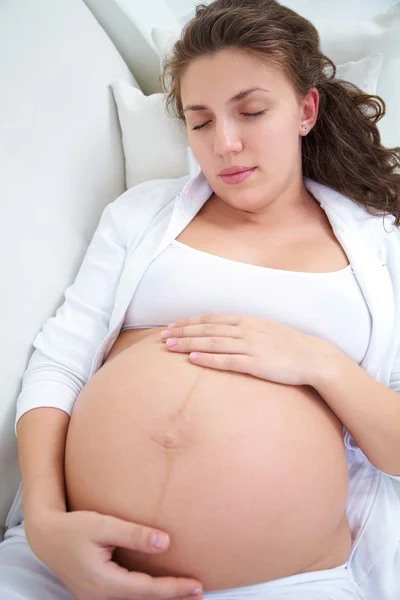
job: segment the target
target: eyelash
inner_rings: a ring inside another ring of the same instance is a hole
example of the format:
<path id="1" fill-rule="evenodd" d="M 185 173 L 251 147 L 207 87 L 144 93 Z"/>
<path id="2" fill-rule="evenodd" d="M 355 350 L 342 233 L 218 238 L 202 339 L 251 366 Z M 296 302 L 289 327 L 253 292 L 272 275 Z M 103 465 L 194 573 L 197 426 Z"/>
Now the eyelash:
<path id="1" fill-rule="evenodd" d="M 266 111 L 267 110 L 263 110 L 256 113 L 240 113 L 243 114 L 244 116 L 251 117 L 255 117 L 263 115 Z M 191 129 L 193 130 L 199 130 L 204 128 L 209 122 L 209 121 L 202 125 L 196 126 Z"/>

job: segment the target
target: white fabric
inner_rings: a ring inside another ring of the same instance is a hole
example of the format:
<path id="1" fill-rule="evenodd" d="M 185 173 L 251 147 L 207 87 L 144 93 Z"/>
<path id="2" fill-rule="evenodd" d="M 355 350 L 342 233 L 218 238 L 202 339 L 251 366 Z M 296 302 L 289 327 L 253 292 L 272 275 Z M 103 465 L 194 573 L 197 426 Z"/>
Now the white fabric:
<path id="1" fill-rule="evenodd" d="M 376 94 L 378 81 L 383 61 L 383 54 L 376 53 L 368 56 L 358 61 L 351 61 L 337 66 L 336 79 L 340 79 L 351 82 L 365 92 L 372 95 Z"/>
<path id="2" fill-rule="evenodd" d="M 205 600 L 235 600 L 239 599 L 270 600 L 362 600 L 360 589 L 344 565 L 336 568 L 327 570 L 301 574 L 265 583 L 236 588 L 207 592 L 202 595 Z M 6 541 L 0 545 L 0 590 L 1 600 L 73 600 L 60 581 L 32 552 L 29 548 L 22 525 L 7 532 Z"/>
<path id="3" fill-rule="evenodd" d="M 359 585 L 363 593 L 363 600 L 398 600 L 400 588 L 400 499 L 395 490 L 393 480 L 372 466 L 359 448 L 346 449 L 348 461 L 350 485 L 346 511 L 347 516 L 352 535 L 352 549 L 348 562 L 348 568 L 354 579 Z"/>
<path id="4" fill-rule="evenodd" d="M 361 592 L 345 565 L 333 569 L 304 573 L 268 582 L 229 590 L 213 591 L 204 594 L 205 600 L 226 600 L 241 599 L 266 600 L 362 600 Z"/>
<path id="5" fill-rule="evenodd" d="M 350 265 L 338 271 L 323 273 L 303 273 L 268 268 L 227 259 L 200 251 L 174 240 L 149 266 L 141 280 L 126 313 L 122 329 L 135 328 L 150 328 L 167 325 L 176 320 L 204 314 L 247 314 L 276 321 L 303 332 L 326 340 L 336 346 L 356 362 L 361 364 L 369 345 L 371 329 L 371 316 L 358 283 Z"/>
<path id="6" fill-rule="evenodd" d="M 123 154 L 117 112 L 109 85 L 113 78 L 123 78 L 134 85 L 134 79 L 112 43 L 81 0 L 13 0 L 0 3 L 0 192 L 1 206 L 0 229 L 0 278 L 2 285 L 0 304 L 2 323 L 0 342 L 0 500 L 0 530 L 19 484 L 17 450 L 13 427 L 16 399 L 20 389 L 21 379 L 32 350 L 31 342 L 44 322 L 56 310 L 65 289 L 73 280 L 105 205 L 125 190 Z"/>
<path id="7" fill-rule="evenodd" d="M 176 119 L 167 114 L 164 101 L 164 94 L 158 93 L 147 96 L 140 90 L 130 85 L 125 80 L 119 80 L 112 83 L 112 88 L 118 109 L 118 113 L 121 127 L 126 169 L 126 185 L 128 189 L 139 183 L 152 179 L 175 178 L 181 177 L 187 174 L 187 166 L 186 151 L 188 144 L 187 134 L 185 126 Z"/>
<path id="8" fill-rule="evenodd" d="M 1 600 L 74 600 L 72 596 L 65 588 L 60 581 L 35 555 L 30 548 L 26 538 L 23 534 L 23 528 L 20 527 L 7 531 L 5 541 L 0 544 L 0 594 Z"/>

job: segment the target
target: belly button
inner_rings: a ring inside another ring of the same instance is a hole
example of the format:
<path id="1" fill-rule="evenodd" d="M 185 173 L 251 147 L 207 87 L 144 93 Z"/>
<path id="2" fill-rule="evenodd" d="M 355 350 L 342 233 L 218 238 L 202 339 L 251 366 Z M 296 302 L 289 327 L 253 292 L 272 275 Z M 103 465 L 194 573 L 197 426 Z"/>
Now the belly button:
<path id="1" fill-rule="evenodd" d="M 166 434 L 165 433 L 163 446 L 166 448 L 172 448 L 177 447 L 179 443 L 177 437 L 178 436 L 174 436 L 171 434 Z"/>
<path id="2" fill-rule="evenodd" d="M 163 448 L 168 449 L 173 449 L 177 448 L 182 445 L 183 441 L 183 437 L 184 437 L 182 432 L 176 432 L 172 433 L 163 431 L 155 434 L 152 438 L 155 442 Z"/>

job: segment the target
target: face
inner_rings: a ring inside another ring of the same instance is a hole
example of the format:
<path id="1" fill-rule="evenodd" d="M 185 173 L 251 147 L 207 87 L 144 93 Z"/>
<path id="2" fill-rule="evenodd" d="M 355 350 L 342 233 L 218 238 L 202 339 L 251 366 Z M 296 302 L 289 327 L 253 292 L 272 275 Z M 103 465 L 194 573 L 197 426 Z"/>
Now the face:
<path id="1" fill-rule="evenodd" d="M 252 212 L 260 212 L 296 182 L 302 181 L 301 166 L 301 136 L 308 133 L 316 120 L 318 105 L 318 92 L 314 88 L 304 100 L 298 98 L 290 82 L 282 71 L 256 58 L 251 57 L 237 50 L 223 50 L 212 56 L 204 56 L 193 61 L 185 71 L 180 85 L 189 143 L 194 154 L 215 194 L 224 202 L 235 208 Z M 239 176 L 223 177 L 219 172 L 230 167 L 246 167 L 252 170 Z M 253 92 L 238 94 L 255 88 Z M 302 131 L 303 126 L 307 126 L 307 132 Z"/>

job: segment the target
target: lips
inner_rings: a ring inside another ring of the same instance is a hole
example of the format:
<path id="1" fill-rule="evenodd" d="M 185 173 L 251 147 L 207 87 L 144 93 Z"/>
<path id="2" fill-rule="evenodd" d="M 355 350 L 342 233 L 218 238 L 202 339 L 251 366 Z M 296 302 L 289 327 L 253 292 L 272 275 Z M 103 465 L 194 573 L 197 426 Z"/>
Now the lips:
<path id="1" fill-rule="evenodd" d="M 228 175 L 224 174 L 220 175 L 221 178 L 224 183 L 228 185 L 241 183 L 250 177 L 256 169 L 256 167 L 252 168 L 247 168 L 244 170 L 238 172 L 237 170 L 232 174 Z"/>
<path id="2" fill-rule="evenodd" d="M 227 176 L 246 171 L 248 171 L 254 168 L 255 167 L 241 166 L 234 166 L 221 170 L 219 174 L 221 176 Z"/>

